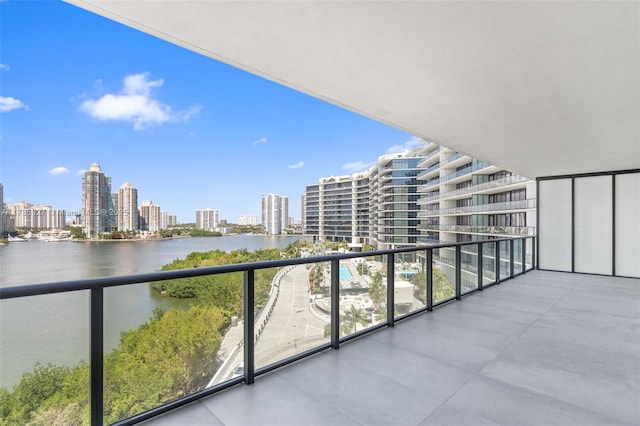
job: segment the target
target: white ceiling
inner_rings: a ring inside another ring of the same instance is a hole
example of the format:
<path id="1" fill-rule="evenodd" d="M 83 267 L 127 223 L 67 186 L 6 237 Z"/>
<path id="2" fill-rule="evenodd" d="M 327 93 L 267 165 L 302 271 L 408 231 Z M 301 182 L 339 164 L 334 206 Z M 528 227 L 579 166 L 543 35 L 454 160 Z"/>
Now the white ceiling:
<path id="1" fill-rule="evenodd" d="M 73 4 L 158 37 L 435 142 L 485 160 L 528 177 L 633 169 L 640 168 L 640 1 L 617 2 L 491 1 L 302 1 L 136 0 L 67 0 Z"/>

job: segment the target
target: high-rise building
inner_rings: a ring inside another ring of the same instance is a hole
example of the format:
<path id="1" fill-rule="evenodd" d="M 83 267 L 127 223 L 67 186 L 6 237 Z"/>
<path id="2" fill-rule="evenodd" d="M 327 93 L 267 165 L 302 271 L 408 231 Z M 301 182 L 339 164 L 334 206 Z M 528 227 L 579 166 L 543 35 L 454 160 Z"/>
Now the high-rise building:
<path id="1" fill-rule="evenodd" d="M 238 219 L 238 225 L 243 225 L 254 226 L 258 225 L 258 219 L 256 215 L 239 215 L 237 221 Z"/>
<path id="2" fill-rule="evenodd" d="M 379 157 L 377 167 L 372 167 L 369 184 L 370 204 L 370 227 L 369 232 L 378 249 L 382 249 L 416 245 L 418 241 L 420 220 L 418 216 L 419 207 L 417 203 L 419 196 L 417 189 L 422 182 L 417 175 L 423 170 L 418 166 L 422 159 L 417 149 L 400 154 L 387 155 Z"/>
<path id="3" fill-rule="evenodd" d="M 535 224 L 535 182 L 509 172 L 485 162 L 452 151 L 432 143 L 427 142 L 418 148 L 399 154 L 381 156 L 376 164 L 367 171 L 347 176 L 323 178 L 316 184 L 307 186 L 303 199 L 304 233 L 321 239 L 346 240 L 356 243 L 368 242 L 379 249 L 442 242 L 460 242 L 485 239 L 489 236 L 533 235 Z"/>
<path id="4" fill-rule="evenodd" d="M 0 182 L 0 238 L 3 234 L 5 229 L 4 220 L 4 212 L 3 191 L 3 186 Z"/>
<path id="5" fill-rule="evenodd" d="M 270 235 L 276 235 L 281 234 L 283 230 L 287 227 L 288 211 L 288 197 L 275 194 L 262 195 L 262 225 L 266 233 Z"/>
<path id="6" fill-rule="evenodd" d="M 168 225 L 168 212 L 164 211 L 161 211 L 160 216 L 160 229 L 167 229 Z"/>
<path id="7" fill-rule="evenodd" d="M 428 143 L 420 148 L 423 158 L 420 164 L 421 172 L 419 176 L 423 183 L 418 187 L 422 236 L 419 241 L 426 243 L 474 241 L 496 236 L 535 235 L 536 217 L 536 187 L 535 182 L 491 164 L 433 143 Z"/>
<path id="8" fill-rule="evenodd" d="M 119 231 L 134 231 L 140 229 L 139 222 L 138 197 L 138 192 L 136 188 L 131 185 L 131 183 L 125 183 L 120 187 L 118 191 L 116 211 L 117 215 L 117 227 Z"/>
<path id="9" fill-rule="evenodd" d="M 289 227 L 288 204 L 288 197 L 284 196 L 281 196 L 280 199 L 280 233 L 281 233 L 286 229 Z"/>
<path id="10" fill-rule="evenodd" d="M 175 215 L 168 215 L 167 222 L 167 227 L 177 226 L 177 216 Z"/>
<path id="11" fill-rule="evenodd" d="M 320 184 L 314 184 L 306 187 L 305 195 L 303 197 L 303 233 L 312 236 L 322 239 L 320 223 Z"/>
<path id="12" fill-rule="evenodd" d="M 140 225 L 140 229 L 144 231 L 155 232 L 160 231 L 160 210 L 161 212 L 160 206 L 154 205 L 152 201 L 147 201 L 142 203 L 139 209 Z"/>
<path id="13" fill-rule="evenodd" d="M 16 228 L 51 229 L 60 229 L 64 228 L 66 219 L 64 210 L 54 210 L 51 206 L 43 204 L 35 205 L 21 200 L 20 202 L 6 205 L 5 215 L 9 217 L 12 224 L 11 229 Z"/>
<path id="14" fill-rule="evenodd" d="M 215 231 L 218 226 L 218 210 L 207 208 L 208 209 L 196 210 L 196 229 L 204 230 L 209 231 Z"/>
<path id="15" fill-rule="evenodd" d="M 115 228 L 113 224 L 115 216 L 114 204 L 111 189 L 111 178 L 106 176 L 97 163 L 92 163 L 90 170 L 85 172 L 82 181 L 82 222 L 83 230 L 87 238 L 95 238 L 102 232 L 111 231 Z"/>

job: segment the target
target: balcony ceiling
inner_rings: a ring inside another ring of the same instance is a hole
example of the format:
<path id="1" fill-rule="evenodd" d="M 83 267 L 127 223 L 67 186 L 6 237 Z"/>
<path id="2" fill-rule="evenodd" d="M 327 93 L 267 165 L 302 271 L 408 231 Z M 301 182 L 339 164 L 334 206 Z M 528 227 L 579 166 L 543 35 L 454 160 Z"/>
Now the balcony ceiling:
<path id="1" fill-rule="evenodd" d="M 184 47 L 448 147 L 461 151 L 528 177 L 640 168 L 640 2 L 519 2 L 394 2 L 376 1 L 350 2 L 264 1 L 254 2 L 147 0 L 67 0 L 73 4 Z"/>

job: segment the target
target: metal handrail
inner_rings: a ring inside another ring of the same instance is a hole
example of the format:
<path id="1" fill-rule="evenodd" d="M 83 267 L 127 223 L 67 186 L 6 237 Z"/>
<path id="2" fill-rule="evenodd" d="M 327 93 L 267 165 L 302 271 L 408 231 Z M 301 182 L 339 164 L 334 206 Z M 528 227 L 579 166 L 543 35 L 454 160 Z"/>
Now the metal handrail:
<path id="1" fill-rule="evenodd" d="M 461 288 L 461 267 L 460 256 L 464 246 L 475 245 L 481 258 L 484 244 L 510 244 L 511 265 L 509 277 L 500 277 L 500 262 L 496 264 L 494 285 L 515 275 L 513 265 L 514 241 L 521 241 L 522 264 L 525 265 L 527 250 L 526 240 L 531 239 L 531 254 L 535 253 L 536 237 L 524 236 L 471 242 L 433 244 L 365 252 L 337 254 L 188 269 L 37 284 L 0 288 L 0 300 L 76 291 L 90 291 L 90 397 L 91 425 L 103 425 L 104 360 L 103 345 L 104 315 L 104 303 L 103 294 L 105 288 L 133 284 L 238 272 L 244 272 L 244 359 L 245 377 L 232 379 L 159 406 L 115 423 L 119 425 L 130 425 L 171 410 L 244 381 L 247 385 L 253 383 L 255 377 L 329 348 L 337 349 L 341 343 L 386 326 L 393 326 L 395 321 L 426 311 L 431 311 L 433 307 L 451 299 L 433 303 L 433 250 L 453 247 L 456 251 L 455 277 L 456 301 L 463 295 Z M 255 369 L 254 348 L 254 339 L 247 339 L 246 336 L 254 336 L 254 279 L 256 270 L 317 263 L 330 262 L 331 292 L 331 342 L 259 369 Z M 340 305 L 339 260 L 371 256 L 386 256 L 387 266 L 387 303 L 389 307 L 386 322 L 354 334 L 340 337 Z M 401 317 L 395 317 L 394 296 L 395 254 L 423 252 L 426 260 L 426 306 Z M 487 286 L 480 261 L 477 267 L 478 273 L 477 291 Z M 535 257 L 529 269 L 523 266 L 521 274 L 535 268 Z"/>

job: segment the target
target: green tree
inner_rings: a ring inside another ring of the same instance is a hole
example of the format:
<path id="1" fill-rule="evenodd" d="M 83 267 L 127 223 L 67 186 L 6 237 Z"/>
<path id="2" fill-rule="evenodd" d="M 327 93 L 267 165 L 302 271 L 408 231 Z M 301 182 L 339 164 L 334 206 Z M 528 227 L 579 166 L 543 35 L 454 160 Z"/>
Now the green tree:
<path id="1" fill-rule="evenodd" d="M 433 278 L 433 302 L 436 303 L 440 301 L 448 299 L 455 296 L 455 291 L 453 286 L 438 266 L 434 266 L 432 270 Z M 412 282 L 415 287 L 414 293 L 416 298 L 421 301 L 426 302 L 426 275 L 422 271 L 413 276 Z"/>
<path id="2" fill-rule="evenodd" d="M 386 286 L 383 282 L 383 278 L 382 274 L 378 270 L 371 278 L 371 282 L 369 286 L 368 292 L 375 309 L 379 309 L 386 301 Z"/>
<path id="3" fill-rule="evenodd" d="M 363 263 L 358 263 L 356 267 L 357 271 L 361 277 L 363 275 L 368 275 L 368 269 L 366 265 L 366 263 L 362 262 Z"/>
<path id="4" fill-rule="evenodd" d="M 341 335 L 347 335 L 356 332 L 357 324 L 360 324 L 364 326 L 368 325 L 368 317 L 365 311 L 358 309 L 353 304 L 347 312 L 341 317 Z"/>
<path id="5" fill-rule="evenodd" d="M 2 413 L 2 425 L 23 424 L 27 424 L 30 420 L 34 412 L 50 398 L 57 393 L 62 391 L 65 377 L 70 374 L 70 369 L 67 367 L 56 366 L 51 364 L 44 365 L 36 364 L 34 371 L 23 374 L 21 380 L 12 393 L 8 393 L 5 389 L 0 395 L 0 413 Z"/>
<path id="6" fill-rule="evenodd" d="M 82 239 L 86 238 L 86 237 L 81 226 L 67 226 L 63 229 L 71 231 L 71 236 L 75 239 Z"/>

